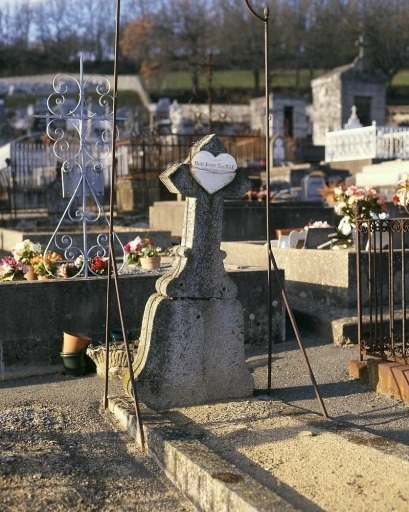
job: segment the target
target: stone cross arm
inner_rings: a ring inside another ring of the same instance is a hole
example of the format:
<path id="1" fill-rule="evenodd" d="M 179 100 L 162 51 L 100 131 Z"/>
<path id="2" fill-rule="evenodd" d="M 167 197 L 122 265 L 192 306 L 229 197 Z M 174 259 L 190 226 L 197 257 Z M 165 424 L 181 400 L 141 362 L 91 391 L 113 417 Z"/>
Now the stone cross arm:
<path id="1" fill-rule="evenodd" d="M 188 157 L 184 162 L 173 164 L 161 175 L 161 180 L 171 192 L 183 194 L 186 198 L 184 222 L 182 230 L 181 250 L 178 251 L 172 271 L 158 281 L 157 290 L 161 293 L 170 297 L 199 298 L 235 298 L 237 290 L 226 274 L 223 263 L 225 253 L 220 250 L 223 224 L 223 199 L 243 197 L 251 187 L 251 182 L 243 172 L 237 172 L 237 164 L 234 158 L 226 152 L 226 148 L 216 135 L 209 135 L 194 145 Z"/>

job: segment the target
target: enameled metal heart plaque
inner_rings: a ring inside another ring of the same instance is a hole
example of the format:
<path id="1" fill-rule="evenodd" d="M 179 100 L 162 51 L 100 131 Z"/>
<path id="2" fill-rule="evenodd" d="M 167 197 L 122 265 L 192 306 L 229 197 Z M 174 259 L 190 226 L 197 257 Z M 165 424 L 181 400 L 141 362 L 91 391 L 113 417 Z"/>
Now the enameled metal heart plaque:
<path id="1" fill-rule="evenodd" d="M 212 195 L 226 186 L 235 178 L 237 166 L 236 160 L 229 153 L 223 153 L 216 156 L 207 151 L 200 151 L 193 156 L 191 163 L 191 172 L 194 178 L 208 193 Z"/>

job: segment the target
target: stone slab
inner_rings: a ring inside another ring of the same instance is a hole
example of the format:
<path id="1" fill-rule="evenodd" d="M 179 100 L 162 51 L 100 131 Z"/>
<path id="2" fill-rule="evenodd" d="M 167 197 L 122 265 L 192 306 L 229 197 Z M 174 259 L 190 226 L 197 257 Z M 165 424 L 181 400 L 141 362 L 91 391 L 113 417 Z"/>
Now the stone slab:
<path id="1" fill-rule="evenodd" d="M 359 380 L 363 382 L 368 382 L 368 372 L 367 363 L 366 361 L 352 360 L 350 360 L 348 366 L 348 372 L 351 377 Z"/>
<path id="2" fill-rule="evenodd" d="M 142 409 L 142 417 L 148 454 L 155 458 L 171 480 L 191 501 L 198 510 L 211 511 L 258 511 L 315 510 L 368 510 L 375 502 L 379 510 L 389 510 L 393 504 L 394 510 L 407 510 L 408 489 L 405 479 L 408 469 L 408 446 L 357 428 L 350 424 L 329 420 L 288 405 L 283 402 L 266 398 L 258 400 L 237 400 L 173 410 L 159 415 Z M 131 403 L 118 399 L 110 399 L 109 407 L 127 430 L 134 440 L 137 431 Z M 392 488 L 397 491 L 391 495 Z"/>
<path id="3" fill-rule="evenodd" d="M 350 376 L 365 382 L 369 382 L 370 387 L 379 394 L 392 397 L 409 405 L 409 365 L 396 362 L 387 362 L 380 359 L 370 358 L 362 361 L 356 360 L 351 360 L 348 365 L 348 371 Z"/>
<path id="4" fill-rule="evenodd" d="M 192 503 L 199 510 L 203 512 L 269 512 L 274 509 L 283 512 L 294 512 L 298 509 L 245 473 L 202 443 L 199 436 L 182 429 L 173 423 L 150 410 L 142 408 L 144 434 L 148 454 L 155 459 L 170 480 Z M 133 407 L 129 399 L 110 398 L 108 403 L 109 409 L 133 438 L 140 444 L 142 438 L 138 433 Z"/>

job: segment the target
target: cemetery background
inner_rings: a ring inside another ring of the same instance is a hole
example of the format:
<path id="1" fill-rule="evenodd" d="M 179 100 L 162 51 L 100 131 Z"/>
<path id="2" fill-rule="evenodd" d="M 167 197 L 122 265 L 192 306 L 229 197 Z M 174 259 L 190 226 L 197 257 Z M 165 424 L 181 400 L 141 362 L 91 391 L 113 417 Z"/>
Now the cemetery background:
<path id="1" fill-rule="evenodd" d="M 272 227 L 278 231 L 284 228 L 302 228 L 308 214 L 309 220 L 316 215 L 333 225 L 335 220 L 332 208 L 325 206 L 318 193 L 333 173 L 338 173 L 332 179 L 338 179 L 349 175 L 350 171 L 319 165 L 321 173 L 311 172 L 312 167 L 307 165 L 303 168 L 291 169 L 287 177 L 297 185 L 305 201 L 278 201 L 276 206 L 273 202 L 275 225 Z M 365 57 L 361 51 L 359 55 L 350 65 L 334 70 L 313 82 L 313 96 L 319 99 L 315 108 L 315 115 L 319 115 L 320 108 L 326 108 L 326 103 L 322 103 L 321 90 L 327 88 L 330 80 L 333 89 L 332 94 L 336 92 L 346 96 L 337 113 L 331 112 L 331 121 L 338 117 L 341 124 L 346 117 L 348 108 L 358 94 L 363 94 L 364 90 L 372 94 L 368 112 L 371 113 L 371 103 L 376 106 L 375 112 L 381 111 L 378 100 L 383 97 L 385 90 L 385 80 L 377 74 L 373 77 L 375 87 L 371 86 L 371 75 L 367 71 L 365 65 Z M 157 150 L 170 140 L 173 146 L 178 145 L 178 157 L 183 149 L 180 143 L 185 134 L 180 133 L 189 117 L 183 107 L 176 102 L 161 101 L 153 107 L 148 104 L 151 115 L 151 127 L 165 118 L 170 120 L 170 133 L 158 136 L 155 145 L 145 147 L 138 144 L 130 151 L 126 145 L 119 146 L 125 150 L 123 154 L 118 153 L 118 168 L 123 170 L 122 176 L 132 178 L 121 183 L 126 186 L 134 182 L 131 164 L 145 177 L 146 172 L 145 161 L 154 156 Z M 230 202 L 223 207 L 225 218 L 223 233 L 223 240 L 263 240 L 264 236 L 265 209 L 263 204 L 254 204 L 250 200 L 243 209 L 243 201 L 236 203 Z M 282 130 L 294 131 L 293 135 L 297 138 L 308 132 L 308 126 L 296 110 L 304 106 L 298 99 L 271 94 L 274 121 L 271 126 L 272 133 L 278 133 Z M 150 228 L 169 230 L 172 236 L 179 236 L 180 232 L 175 232 L 175 226 L 182 226 L 181 213 L 184 201 L 168 202 L 161 201 L 150 206 Z M 258 161 L 258 182 L 262 181 L 261 163 L 259 158 L 237 149 L 246 141 L 251 150 L 262 151 L 261 138 L 251 138 L 246 137 L 236 139 L 231 146 L 238 151 L 240 168 L 249 174 L 249 165 L 253 166 Z M 157 174 L 168 159 L 177 157 L 174 153 L 163 150 L 161 157 L 155 162 Z M 136 202 L 140 205 L 141 201 L 133 201 L 119 201 L 118 209 L 134 213 Z M 250 111 L 250 119 L 260 119 L 260 102 L 255 101 Z M 285 162 L 282 155 L 274 152 L 274 143 L 281 139 L 272 137 L 274 163 Z M 13 160 L 21 164 L 16 157 L 19 153 L 12 153 L 12 146 L 4 148 L 4 155 L 13 156 Z M 147 201 L 142 204 L 142 209 L 151 204 L 154 196 L 148 195 Z M 237 212 L 244 216 L 237 229 Z M 10 235 L 6 229 L 3 233 L 3 241 Z M 347 85 L 345 94 L 342 84 L 345 80 Z M 103 170 L 108 175 L 109 165 Z M 353 293 L 347 286 L 347 295 Z M 362 83 L 364 81 L 361 75 L 365 75 L 366 82 Z M 139 200 L 141 194 L 134 194 Z M 17 202 L 13 206 L 17 212 Z M 348 297 L 346 305 L 352 301 Z M 354 120 L 352 115 L 348 122 Z M 141 159 L 143 167 L 139 167 Z M 288 118 L 288 112 L 293 114 Z M 280 174 L 281 179 L 286 175 Z M 280 152 L 284 149 L 280 145 Z M 56 205 L 52 199 L 51 204 Z"/>
<path id="2" fill-rule="evenodd" d="M 399 511 L 399 507 L 401 506 L 401 502 L 399 500 L 396 505 L 396 507 Z M 360 493 L 360 487 L 359 483 L 357 484 L 358 494 Z M 204 421 L 203 419 L 199 420 L 199 416 L 195 418 L 197 419 L 195 420 L 200 421 Z M 389 504 L 390 502 L 390 497 L 388 496 Z M 399 478 L 399 474 L 397 471 L 396 473 L 398 476 Z M 309 476 L 311 475 L 308 475 L 308 479 L 309 481 Z M 358 451 L 357 449 L 355 453 Z M 400 498 L 402 495 L 401 493 Z M 309 437 L 309 436 L 310 435 L 306 436 Z M 312 437 L 314 437 L 313 434 Z M 298 470 L 297 473 L 298 475 Z M 359 474 L 358 476 L 360 476 Z M 208 411 L 207 412 L 208 414 Z M 301 500 L 302 502 L 302 499 Z"/>

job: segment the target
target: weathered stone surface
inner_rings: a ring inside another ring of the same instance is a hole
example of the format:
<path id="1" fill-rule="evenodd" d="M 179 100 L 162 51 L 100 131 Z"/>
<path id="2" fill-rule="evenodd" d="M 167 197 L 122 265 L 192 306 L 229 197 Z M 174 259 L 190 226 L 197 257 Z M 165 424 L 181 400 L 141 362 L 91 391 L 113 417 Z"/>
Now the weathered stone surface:
<path id="1" fill-rule="evenodd" d="M 363 382 L 368 382 L 368 368 L 367 361 L 351 360 L 350 359 L 348 366 L 348 372 L 351 377 L 359 380 Z"/>
<path id="2" fill-rule="evenodd" d="M 141 344 L 133 367 L 142 401 L 150 407 L 157 409 L 164 409 L 180 405 L 193 405 L 223 399 L 247 396 L 253 392 L 253 379 L 245 363 L 243 331 L 243 311 L 240 303 L 237 299 L 223 300 L 174 300 L 155 294 L 150 297 L 146 306 L 141 335 Z"/>
<path id="3" fill-rule="evenodd" d="M 63 330 L 83 332 L 92 337 L 93 344 L 105 340 L 106 304 L 106 279 L 102 277 L 89 277 L 91 278 L 55 279 L 39 281 L 4 282 L 0 284 L 0 303 L 5 305 L 1 318 L 0 343 L 4 368 L 6 378 L 15 372 L 32 371 L 34 367 L 39 368 L 61 363 L 60 355 Z M 267 293 L 267 283 L 266 272 L 261 269 L 229 271 L 229 275 L 238 288 L 238 298 L 243 306 L 245 342 L 251 344 L 267 343 L 268 320 L 266 299 Z M 155 293 L 155 283 L 158 275 L 149 272 L 142 274 L 118 276 L 123 319 L 131 341 L 139 338 L 145 306 L 150 296 Z M 284 316 L 282 307 L 272 319 L 273 327 L 279 334 L 279 340 L 283 342 L 285 334 Z M 113 293 L 110 309 L 110 326 L 116 329 L 120 324 L 116 297 Z M 274 300 L 279 301 L 279 297 L 275 291 Z"/>
<path id="4" fill-rule="evenodd" d="M 189 170 L 189 159 L 194 159 L 195 155 L 203 151 L 216 155 L 224 154 L 226 150 L 224 146 L 216 136 L 211 135 L 206 137 L 194 146 L 187 160 L 181 164 L 174 164 L 161 175 L 161 179 L 171 192 L 179 192 L 186 196 L 186 200 L 181 244 L 176 253 L 176 258 L 171 272 L 163 277 L 158 283 L 157 290 L 163 295 L 170 297 L 209 298 L 234 298 L 238 293 L 226 274 L 223 263 L 226 254 L 220 249 L 223 221 L 223 203 L 225 198 L 242 197 L 251 186 L 251 181 L 238 171 L 235 178 L 224 187 L 212 194 L 208 193 L 196 180 Z"/>
<path id="5" fill-rule="evenodd" d="M 253 380 L 245 364 L 244 345 L 244 319 L 243 308 L 237 298 L 237 287 L 227 275 L 223 262 L 226 254 L 220 250 L 223 220 L 223 203 L 225 198 L 242 197 L 252 184 L 242 173 L 235 173 L 235 159 L 227 154 L 224 146 L 215 135 L 210 135 L 195 144 L 188 158 L 182 163 L 172 165 L 160 177 L 171 192 L 186 195 L 186 202 L 181 244 L 176 251 L 176 256 L 171 270 L 156 282 L 157 294 L 151 296 L 145 308 L 141 336 L 141 342 L 133 368 L 137 378 L 142 400 L 150 407 L 157 409 L 198 404 L 218 400 L 248 396 L 253 393 Z"/>

